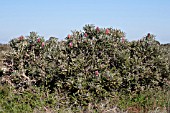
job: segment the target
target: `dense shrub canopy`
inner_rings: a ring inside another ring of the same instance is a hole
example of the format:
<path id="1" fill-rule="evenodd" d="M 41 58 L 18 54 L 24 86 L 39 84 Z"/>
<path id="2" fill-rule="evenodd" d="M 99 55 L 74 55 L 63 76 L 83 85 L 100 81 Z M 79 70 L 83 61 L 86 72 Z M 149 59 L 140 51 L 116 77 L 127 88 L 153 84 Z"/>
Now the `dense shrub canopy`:
<path id="1" fill-rule="evenodd" d="M 29 88 L 29 86 L 36 86 L 41 87 L 48 89 L 52 92 L 56 91 L 60 93 L 67 93 L 73 100 L 78 99 L 79 104 L 85 104 L 94 99 L 94 97 L 98 97 L 99 100 L 118 92 L 125 93 L 138 93 L 149 88 L 162 88 L 167 85 L 167 81 L 170 80 L 169 73 L 169 68 L 168 59 L 165 53 L 160 46 L 159 42 L 155 40 L 154 36 L 150 34 L 137 41 L 129 42 L 125 37 L 125 33 L 120 30 L 111 28 L 102 28 L 96 27 L 92 25 L 86 25 L 83 29 L 83 31 L 74 31 L 66 37 L 66 41 L 58 41 L 58 39 L 52 36 L 49 40 L 45 41 L 44 38 L 38 35 L 34 32 L 30 32 L 30 36 L 25 37 L 23 36 L 17 38 L 10 41 L 10 45 L 12 49 L 9 53 L 6 54 L 6 67 L 9 69 L 3 77 L 1 77 L 1 82 L 7 82 L 12 85 L 16 88 Z"/>

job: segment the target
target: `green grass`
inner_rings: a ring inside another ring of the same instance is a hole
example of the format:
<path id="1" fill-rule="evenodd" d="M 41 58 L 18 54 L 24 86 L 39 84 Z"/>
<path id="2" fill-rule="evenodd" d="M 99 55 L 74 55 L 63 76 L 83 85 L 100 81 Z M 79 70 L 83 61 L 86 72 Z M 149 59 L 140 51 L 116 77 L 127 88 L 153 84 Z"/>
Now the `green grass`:
<path id="1" fill-rule="evenodd" d="M 144 112 L 150 111 L 152 110 L 156 110 L 158 107 L 161 111 L 162 109 L 162 112 L 170 106 L 170 90 L 168 91 L 154 90 L 150 89 L 150 90 L 139 93 L 141 94 L 135 95 L 123 95 L 119 98 L 121 98 L 119 102 L 119 106 L 122 108 L 126 109 L 130 109 L 134 108 L 134 109 L 138 110 L 143 113 Z"/>
<path id="2" fill-rule="evenodd" d="M 36 110 L 40 112 L 45 112 L 46 109 L 44 108 L 54 108 L 55 104 L 53 103 L 56 103 L 53 95 L 52 94 L 48 95 L 45 94 L 48 92 L 42 92 L 40 91 L 36 88 L 34 88 L 34 91 L 28 90 L 27 90 L 23 92 L 16 92 L 15 90 L 8 86 L 0 86 L 0 113 L 30 113 L 35 111 Z"/>
<path id="3" fill-rule="evenodd" d="M 168 89 L 169 91 L 153 90 L 149 90 L 137 95 L 129 94 L 120 95 L 122 94 L 115 95 L 113 98 L 108 98 L 99 103 L 95 102 L 93 104 L 91 103 L 87 106 L 74 107 L 70 104 L 69 103 L 69 99 L 68 99 L 62 95 L 55 93 L 50 94 L 48 91 L 41 91 L 39 88 L 33 87 L 28 90 L 22 91 L 17 91 L 9 86 L 8 85 L 2 86 L 1 84 L 0 89 L 0 113 L 29 113 L 34 112 L 32 113 L 41 112 L 77 112 L 81 112 L 86 111 L 92 113 L 96 112 L 97 113 L 99 112 L 110 111 L 114 109 L 119 108 L 119 110 L 123 111 L 129 110 L 129 112 L 139 111 L 139 113 L 146 113 L 150 111 L 154 111 L 159 109 L 159 112 L 164 112 L 166 113 L 166 108 L 167 110 L 169 106 L 170 107 L 170 90 Z M 64 98 L 63 100 L 61 99 Z"/>

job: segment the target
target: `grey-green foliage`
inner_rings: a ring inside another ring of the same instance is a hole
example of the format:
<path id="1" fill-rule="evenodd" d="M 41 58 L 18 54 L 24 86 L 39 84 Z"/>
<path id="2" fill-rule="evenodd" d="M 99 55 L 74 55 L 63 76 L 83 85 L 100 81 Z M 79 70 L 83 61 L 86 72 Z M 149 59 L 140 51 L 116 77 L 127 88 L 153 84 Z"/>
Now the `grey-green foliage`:
<path id="1" fill-rule="evenodd" d="M 5 75 L 4 78 L 11 78 L 6 81 L 18 88 L 29 88 L 29 86 L 34 85 L 48 89 L 52 92 L 58 91 L 59 93 L 64 94 L 66 93 L 70 98 L 72 104 L 76 106 L 83 105 L 87 105 L 89 102 L 98 101 L 98 102 L 107 97 L 112 97 L 116 92 L 123 93 L 138 93 L 149 88 L 162 88 L 167 85 L 167 81 L 169 80 L 169 66 L 167 56 L 161 48 L 159 43 L 154 39 L 154 36 L 149 34 L 140 40 L 130 42 L 125 39 L 125 33 L 120 30 L 111 28 L 96 28 L 92 25 L 86 25 L 83 29 L 85 31 L 73 31 L 73 33 L 67 37 L 65 41 L 60 41 L 59 42 L 57 38 L 51 37 L 48 41 L 44 41 L 44 38 L 39 36 L 35 33 L 31 32 L 30 36 L 25 38 L 21 37 L 18 39 L 14 39 L 9 42 L 13 50 L 7 55 L 6 59 L 8 70 L 8 75 Z"/>

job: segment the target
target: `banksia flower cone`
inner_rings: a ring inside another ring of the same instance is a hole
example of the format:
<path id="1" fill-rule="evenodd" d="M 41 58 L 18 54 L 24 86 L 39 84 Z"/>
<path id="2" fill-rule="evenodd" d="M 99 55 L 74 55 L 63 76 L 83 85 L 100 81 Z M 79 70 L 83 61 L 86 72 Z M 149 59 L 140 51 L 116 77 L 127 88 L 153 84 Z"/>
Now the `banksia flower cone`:
<path id="1" fill-rule="evenodd" d="M 42 42 L 42 47 L 46 46 L 45 45 L 45 42 Z"/>
<path id="2" fill-rule="evenodd" d="M 42 40 L 39 38 L 38 37 L 37 42 L 40 42 Z"/>
<path id="3" fill-rule="evenodd" d="M 69 45 L 71 48 L 73 46 L 72 42 L 70 42 Z"/>
<path id="4" fill-rule="evenodd" d="M 86 32 L 84 35 L 86 38 L 88 36 Z"/>
<path id="5" fill-rule="evenodd" d="M 125 38 L 123 36 L 122 38 L 122 43 L 126 42 L 125 41 Z"/>
<path id="6" fill-rule="evenodd" d="M 95 75 L 98 76 L 99 74 L 99 72 L 97 71 L 95 71 Z"/>
<path id="7" fill-rule="evenodd" d="M 24 38 L 24 36 L 20 36 L 19 39 L 19 40 L 23 40 Z"/>
<path id="8" fill-rule="evenodd" d="M 106 29 L 105 33 L 107 36 L 110 32 L 109 29 Z"/>
<path id="9" fill-rule="evenodd" d="M 100 32 L 100 28 L 98 26 L 96 29 L 97 33 Z"/>
<path id="10" fill-rule="evenodd" d="M 67 37 L 69 40 L 71 37 L 71 35 L 69 33 Z"/>

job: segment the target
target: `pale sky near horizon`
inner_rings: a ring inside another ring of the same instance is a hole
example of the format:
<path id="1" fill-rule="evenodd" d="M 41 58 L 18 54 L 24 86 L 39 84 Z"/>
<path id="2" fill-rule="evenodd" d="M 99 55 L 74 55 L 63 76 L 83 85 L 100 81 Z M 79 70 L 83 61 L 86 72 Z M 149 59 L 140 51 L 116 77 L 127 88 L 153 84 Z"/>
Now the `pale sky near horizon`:
<path id="1" fill-rule="evenodd" d="M 93 24 L 100 27 L 111 27 L 120 29 L 126 33 L 126 37 L 129 41 L 133 40 L 137 40 L 143 37 L 149 32 L 156 35 L 156 39 L 162 43 L 170 43 L 170 0 L 71 0 L 12 0 L 0 0 L 0 43 L 6 43 L 13 38 L 15 38 L 21 35 L 28 36 L 30 31 L 36 31 L 39 35 L 44 36 L 46 40 L 51 36 L 57 37 L 62 40 L 73 30 L 81 30 L 85 24 Z"/>

